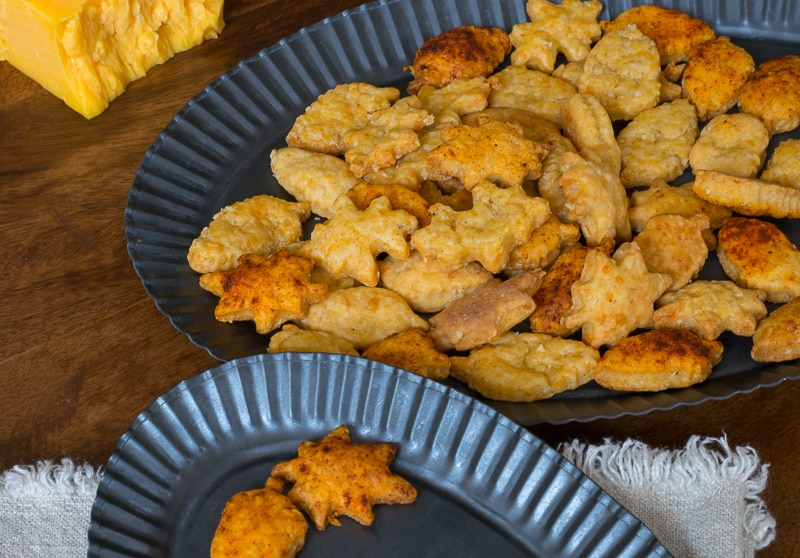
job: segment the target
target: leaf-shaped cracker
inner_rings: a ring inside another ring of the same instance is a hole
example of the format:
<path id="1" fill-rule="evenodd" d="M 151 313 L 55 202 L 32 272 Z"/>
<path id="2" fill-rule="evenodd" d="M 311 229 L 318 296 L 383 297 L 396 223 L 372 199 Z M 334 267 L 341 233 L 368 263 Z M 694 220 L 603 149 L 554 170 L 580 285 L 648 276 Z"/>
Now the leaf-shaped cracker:
<path id="1" fill-rule="evenodd" d="M 374 520 L 373 506 L 379 504 L 405 504 L 413 502 L 417 496 L 417 491 L 409 482 L 392 472 L 389 467 L 397 452 L 396 443 L 357 444 L 351 441 L 348 428 L 342 424 L 318 442 L 308 441 L 300 443 L 297 458 L 276 464 L 271 471 L 273 477 L 286 480 L 294 484 L 287 495 L 299 508 L 307 513 L 318 530 L 323 530 L 329 525 L 340 526 L 339 516 L 348 516 L 363 525 L 371 525 Z"/>
<path id="2" fill-rule="evenodd" d="M 431 206 L 432 219 L 430 225 L 415 232 L 411 238 L 411 245 L 427 258 L 436 258 L 445 265 L 462 265 L 476 260 L 492 273 L 499 273 L 508 261 L 511 251 L 517 246 L 528 239 L 534 229 L 542 224 L 550 215 L 549 205 L 546 200 L 529 196 L 520 188 L 499 188 L 488 182 L 484 182 L 473 188 L 473 208 L 465 211 L 456 211 L 445 205 L 437 204 Z"/>
<path id="3" fill-rule="evenodd" d="M 204 274 L 200 277 L 200 286 L 221 298 L 215 309 L 215 319 L 225 322 L 254 320 L 258 333 L 266 334 L 285 322 L 303 317 L 309 305 L 322 300 L 327 292 L 327 286 L 319 283 L 311 283 L 309 279 L 313 264 L 310 260 L 290 254 L 288 250 L 281 249 L 267 258 L 249 253 L 239 258 L 237 268 L 231 271 L 215 272 Z"/>
<path id="4" fill-rule="evenodd" d="M 665 274 L 651 273 L 646 268 L 640 247 L 633 241 L 620 246 L 611 258 L 596 249 L 589 251 L 580 279 L 572 285 L 572 306 L 562 318 L 562 325 L 567 328 L 581 326 L 583 341 L 593 347 L 598 348 L 604 345 L 613 346 L 637 328 L 652 326 L 655 301 L 662 295 L 672 282 L 671 276 Z"/>
<path id="5" fill-rule="evenodd" d="M 390 200 L 385 196 L 378 197 L 363 211 L 358 210 L 348 196 L 340 196 L 335 205 L 335 215 L 325 222 L 317 225 L 312 232 L 309 241 L 298 249 L 298 254 L 311 259 L 335 277 L 351 277 L 368 286 L 375 286 L 379 278 L 378 266 L 375 260 L 376 256 L 384 252 L 398 258 L 408 257 L 410 250 L 406 238 L 417 228 L 417 219 L 405 211 L 392 209 Z"/>

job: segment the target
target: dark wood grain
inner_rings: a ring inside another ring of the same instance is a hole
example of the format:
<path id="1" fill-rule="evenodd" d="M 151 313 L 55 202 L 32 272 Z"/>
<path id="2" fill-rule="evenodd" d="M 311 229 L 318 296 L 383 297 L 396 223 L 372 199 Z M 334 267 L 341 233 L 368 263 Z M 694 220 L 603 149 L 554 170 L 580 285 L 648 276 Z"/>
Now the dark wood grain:
<path id="1" fill-rule="evenodd" d="M 148 298 L 134 272 L 125 247 L 123 216 L 127 194 L 144 152 L 176 112 L 201 89 L 234 64 L 306 25 L 360 3 L 356 0 L 319 1 L 229 0 L 225 10 L 226 28 L 220 38 L 178 55 L 135 83 L 100 116 L 88 122 L 10 65 L 0 62 L 0 279 L 4 288 L 0 297 L 0 374 L 0 468 L 65 456 L 99 465 L 107 460 L 119 436 L 150 402 L 177 383 L 219 363 L 176 331 Z M 800 510 L 800 413 L 800 381 L 788 383 L 719 401 L 640 416 L 556 426 L 538 425 L 531 430 L 553 446 L 576 437 L 593 442 L 633 437 L 660 447 L 680 448 L 692 434 L 727 437 L 732 445 L 751 444 L 770 465 L 770 483 L 766 493 L 767 504 L 778 521 L 778 539 L 761 556 L 784 557 L 800 555 L 797 515 Z"/>

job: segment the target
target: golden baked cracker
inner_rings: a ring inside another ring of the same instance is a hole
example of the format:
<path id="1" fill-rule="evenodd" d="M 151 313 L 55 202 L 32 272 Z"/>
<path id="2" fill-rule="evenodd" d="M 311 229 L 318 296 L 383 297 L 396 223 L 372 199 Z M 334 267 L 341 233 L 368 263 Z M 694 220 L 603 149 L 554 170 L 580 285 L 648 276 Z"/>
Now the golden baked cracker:
<path id="1" fill-rule="evenodd" d="M 564 201 L 564 214 L 556 214 L 562 221 L 578 224 L 588 246 L 599 246 L 609 238 L 623 241 L 631 239 L 631 231 L 628 216 L 628 201 L 627 194 L 617 175 L 604 167 L 587 160 L 575 153 L 566 152 L 558 160 L 560 173 L 555 180 L 555 185 Z M 540 183 L 540 194 L 550 201 L 553 197 L 543 191 Z"/>
<path id="2" fill-rule="evenodd" d="M 632 24 L 636 26 L 642 33 L 654 41 L 659 53 L 661 64 L 666 65 L 670 63 L 687 61 L 690 49 L 695 45 L 716 38 L 715 32 L 707 23 L 679 10 L 665 8 L 660 6 L 648 4 L 631 8 L 622 12 L 613 21 L 601 21 L 600 26 L 604 32 L 608 32 L 623 29 Z"/>
<path id="3" fill-rule="evenodd" d="M 417 227 L 417 219 L 405 211 L 392 209 L 390 200 L 385 195 L 377 198 L 363 211 L 357 209 L 347 196 L 340 196 L 335 205 L 335 215 L 325 222 L 316 225 L 311 233 L 309 241 L 299 248 L 297 253 L 312 260 L 335 277 L 352 277 L 364 285 L 375 286 L 379 279 L 378 267 L 376 261 L 378 255 L 384 253 L 400 258 L 406 257 L 410 254 L 407 238 Z"/>
<path id="4" fill-rule="evenodd" d="M 310 305 L 304 317 L 295 321 L 303 328 L 330 333 L 346 339 L 359 351 L 371 346 L 396 333 L 414 328 L 429 330 L 429 324 L 413 311 L 402 297 L 389 289 L 378 287 L 357 286 L 349 289 L 342 289 L 331 292 L 319 302 Z"/>
<path id="5" fill-rule="evenodd" d="M 306 108 L 305 112 L 296 119 L 286 138 L 288 146 L 340 156 L 345 151 L 344 136 L 348 131 L 364 128 L 368 124 L 371 113 L 387 108 L 400 98 L 400 91 L 393 87 L 379 87 L 371 84 L 358 82 L 338 85 L 322 94 Z"/>
<path id="6" fill-rule="evenodd" d="M 365 211 L 374 200 L 385 195 L 390 201 L 392 209 L 405 211 L 416 218 L 419 227 L 426 226 L 430 221 L 429 203 L 420 194 L 401 185 L 385 184 L 372 185 L 363 182 L 353 186 L 346 194 L 358 210 Z"/>
<path id="7" fill-rule="evenodd" d="M 341 425 L 319 441 L 304 441 L 298 446 L 298 457 L 275 464 L 270 471 L 273 477 L 285 480 L 293 484 L 286 496 L 308 515 L 318 530 L 323 530 L 329 525 L 340 526 L 339 516 L 350 517 L 362 525 L 371 525 L 374 521 L 373 506 L 381 504 L 408 504 L 416 501 L 417 491 L 408 481 L 392 472 L 389 467 L 397 454 L 397 445 L 393 443 L 356 443 L 351 441 L 349 429 L 346 425 Z"/>
<path id="8" fill-rule="evenodd" d="M 561 103 L 578 92 L 575 86 L 561 79 L 551 76 L 546 73 L 515 66 L 509 66 L 493 75 L 500 85 L 489 93 L 489 107 L 498 108 L 512 108 L 529 111 L 561 127 Z"/>
<path id="9" fill-rule="evenodd" d="M 325 332 L 302 329 L 293 324 L 284 324 L 280 331 L 274 333 L 270 338 L 268 349 L 268 353 L 295 352 L 318 352 L 336 354 L 346 354 L 356 356 L 361 356 L 351 342 L 341 337 Z"/>
<path id="10" fill-rule="evenodd" d="M 304 547 L 308 524 L 306 518 L 287 496 L 282 493 L 284 482 L 274 478 L 268 478 L 264 488 L 243 491 L 235 494 L 229 499 L 223 510 L 222 515 L 211 542 L 210 558 L 241 558 L 247 556 L 257 556 L 263 558 L 293 558 Z"/>
<path id="11" fill-rule="evenodd" d="M 522 272 L 509 279 L 501 281 L 497 279 L 485 283 L 473 292 L 453 302 L 443 310 L 429 319 L 431 330 L 431 336 L 437 349 L 444 351 L 454 349 L 459 351 L 468 350 L 483 344 L 496 341 L 501 335 L 526 319 L 533 311 L 535 307 L 532 296 L 538 287 L 544 275 L 544 270 Z"/>
<path id="12" fill-rule="evenodd" d="M 717 256 L 726 274 L 741 288 L 760 289 L 766 291 L 766 300 L 770 302 L 782 303 L 800 295 L 800 251 L 782 231 L 773 223 L 754 218 L 734 216 L 728 218 L 718 232 Z"/>
<path id="13" fill-rule="evenodd" d="M 433 116 L 436 125 L 456 125 L 462 123 L 462 116 L 485 109 L 488 105 L 488 98 L 492 89 L 498 86 L 497 78 L 475 77 L 457 77 L 443 87 L 437 88 L 430 85 L 423 85 L 416 94 L 424 109 Z"/>
<path id="14" fill-rule="evenodd" d="M 741 89 L 738 98 L 739 110 L 759 117 L 773 135 L 791 131 L 800 126 L 800 55 L 790 54 L 765 61 L 758 66 Z"/>
<path id="15" fill-rule="evenodd" d="M 465 211 L 473 208 L 473 200 L 471 192 L 459 185 L 455 190 L 449 190 L 446 192 L 441 189 L 442 184 L 431 180 L 427 180 L 420 185 L 418 192 L 427 202 L 429 208 L 435 204 L 441 204 L 449 207 L 456 211 Z"/>
<path id="16" fill-rule="evenodd" d="M 650 185 L 656 180 L 661 179 L 668 182 L 680 176 L 687 168 L 691 151 L 699 132 L 697 115 L 693 106 L 686 99 L 678 99 L 642 111 L 618 133 L 617 139 L 622 159 L 621 182 L 627 188 Z"/>
<path id="17" fill-rule="evenodd" d="M 551 152 L 542 160 L 542 175 L 537 183 L 538 194 L 547 200 L 550 205 L 551 211 L 562 222 L 570 222 L 569 213 L 570 209 L 567 198 L 557 182 L 558 177 L 561 175 L 562 169 L 560 164 L 561 158 L 565 153 L 577 153 L 573 143 L 567 139 L 566 142 L 551 143 Z"/>
<path id="18" fill-rule="evenodd" d="M 604 107 L 613 121 L 631 119 L 645 109 L 655 106 L 660 101 L 660 83 L 661 69 L 658 52 L 654 43 L 633 26 L 622 30 L 609 32 L 594 45 L 584 62 L 584 69 L 578 80 L 578 91 L 583 94 L 595 96 Z M 630 60 L 637 60 L 634 65 Z"/>
<path id="19" fill-rule="evenodd" d="M 248 253 L 256 253 L 267 255 L 300 239 L 303 233 L 302 226 L 310 215 L 310 205 L 304 201 L 296 203 L 265 195 L 257 195 L 222 208 L 192 243 L 188 251 L 187 260 L 190 267 L 198 273 L 205 273 L 235 269 L 239 257 Z"/>
<path id="20" fill-rule="evenodd" d="M 519 245 L 512 250 L 504 270 L 507 274 L 524 270 L 546 268 L 558 258 L 560 254 L 578 242 L 580 238 L 580 230 L 577 225 L 569 223 L 562 223 L 556 216 L 552 215 L 545 222 L 534 230 L 528 240 Z"/>
<path id="21" fill-rule="evenodd" d="M 426 40 L 417 51 L 412 64 L 405 68 L 411 72 L 413 78 L 408 87 L 409 93 L 416 93 L 426 84 L 440 89 L 458 77 L 477 77 L 490 75 L 511 51 L 511 44 L 508 35 L 503 29 L 493 27 L 461 26 L 449 29 L 436 36 Z"/>
<path id="22" fill-rule="evenodd" d="M 526 138 L 535 142 L 546 143 L 568 142 L 568 140 L 562 136 L 560 127 L 543 117 L 530 110 L 508 107 L 490 107 L 483 110 L 464 115 L 462 122 L 467 125 L 476 126 L 487 119 L 491 119 L 517 124 Z"/>
<path id="23" fill-rule="evenodd" d="M 713 171 L 697 170 L 691 190 L 699 197 L 709 202 L 726 207 L 735 212 L 749 216 L 763 216 L 777 218 L 800 218 L 800 190 L 790 187 L 766 182 L 753 178 L 738 177 Z"/>
<path id="24" fill-rule="evenodd" d="M 672 187 L 663 180 L 655 180 L 647 189 L 634 191 L 630 194 L 631 206 L 629 210 L 629 217 L 632 229 L 636 232 L 641 232 L 648 220 L 657 215 L 671 214 L 690 218 L 696 215 L 706 215 L 709 219 L 709 230 L 715 230 L 722 226 L 725 219 L 731 215 L 731 210 L 706 201 L 697 196 L 692 189 L 692 183 Z M 703 235 L 710 249 L 716 247 L 716 237 L 712 234 L 708 233 Z"/>
<path id="25" fill-rule="evenodd" d="M 640 246 L 648 271 L 667 274 L 673 279 L 668 291 L 675 291 L 686 285 L 698 276 L 707 259 L 709 250 L 702 232 L 708 230 L 710 220 L 704 215 L 698 215 L 688 218 L 678 215 L 659 215 L 650 219 L 633 241 Z"/>
<path id="26" fill-rule="evenodd" d="M 311 282 L 310 277 L 313 261 L 293 255 L 286 249 L 280 249 L 266 258 L 255 254 L 245 254 L 239 258 L 237 267 L 233 270 L 207 273 L 200 276 L 200 286 L 220 298 L 214 312 L 215 318 L 220 321 L 231 323 L 235 321 L 254 321 L 257 333 L 266 334 L 287 321 L 305 317 L 308 306 L 323 299 L 328 291 L 325 285 Z"/>
<path id="27" fill-rule="evenodd" d="M 427 154 L 442 143 L 440 136 L 441 128 L 435 126 L 424 128 L 417 133 L 420 143 L 420 147 L 414 151 L 400 158 L 395 165 L 381 169 L 375 172 L 368 173 L 361 178 L 366 182 L 372 184 L 398 184 L 414 191 L 419 190 L 421 184 L 430 178 L 426 170 L 427 162 Z"/>
<path id="28" fill-rule="evenodd" d="M 525 138 L 520 127 L 510 123 L 489 120 L 481 122 L 478 126 L 453 126 L 441 130 L 442 143 L 427 154 L 426 171 L 437 175 L 458 178 L 467 190 L 472 190 L 474 186 L 485 180 L 490 180 L 504 186 L 520 186 L 524 181 L 538 178 L 541 173 L 541 160 L 550 150 L 546 144 L 531 141 Z"/>
<path id="29" fill-rule="evenodd" d="M 483 182 L 472 188 L 473 207 L 465 211 L 456 211 L 448 206 L 438 204 L 431 206 L 432 221 L 429 225 L 419 229 L 411 235 L 410 245 L 428 259 L 435 258 L 445 265 L 458 266 L 474 261 L 479 262 L 491 273 L 500 273 L 505 266 L 513 249 L 529 238 L 533 230 L 544 222 L 550 215 L 549 205 L 545 199 L 529 197 L 521 188 L 500 188 L 488 182 Z"/>
<path id="30" fill-rule="evenodd" d="M 582 157 L 604 167 L 614 174 L 619 174 L 621 169 L 621 150 L 616 139 L 612 121 L 606 110 L 597 98 L 590 95 L 577 94 L 562 102 L 562 113 L 563 133 L 570 140 Z"/>
<path id="31" fill-rule="evenodd" d="M 548 73 L 552 72 L 559 52 L 569 61 L 578 61 L 586 58 L 592 43 L 600 37 L 601 29 L 597 19 L 602 9 L 602 4 L 596 0 L 563 0 L 558 4 L 543 0 L 527 0 L 526 9 L 530 21 L 518 24 L 513 27 L 510 36 L 513 47 L 511 54 L 511 63 L 516 66 L 522 66 Z"/>
<path id="32" fill-rule="evenodd" d="M 421 376 L 435 380 L 441 381 L 449 377 L 450 363 L 447 355 L 437 350 L 431 338 L 428 333 L 419 329 L 410 329 L 390 336 L 374 345 L 367 348 L 361 355 L 365 358 L 378 361 L 413 372 Z"/>
<path id="33" fill-rule="evenodd" d="M 416 131 L 434 123 L 434 117 L 423 108 L 419 99 L 413 95 L 399 100 L 390 107 L 373 112 L 370 116 L 368 124 L 363 128 L 348 131 L 342 135 L 345 149 L 344 157 L 354 175 L 360 177 L 394 165 L 396 161 L 405 155 L 418 149 L 421 144 Z"/>
<path id="34" fill-rule="evenodd" d="M 751 351 L 751 357 L 758 362 L 782 362 L 800 358 L 800 298 L 795 298 L 780 306 L 759 323 L 753 337 L 753 347 Z"/>
<path id="35" fill-rule="evenodd" d="M 700 121 L 705 121 L 719 114 L 725 113 L 735 105 L 740 91 L 755 67 L 752 56 L 744 49 L 734 44 L 726 36 L 717 38 L 697 44 L 690 51 L 683 75 L 682 83 L 684 95 L 696 108 Z"/>
<path id="36" fill-rule="evenodd" d="M 567 82 L 573 86 L 577 93 L 578 80 L 583 72 L 584 64 L 583 60 L 580 61 L 570 62 L 556 66 L 556 67 L 551 75 Z"/>
<path id="37" fill-rule="evenodd" d="M 768 161 L 765 169 L 761 173 L 760 180 L 793 188 L 800 189 L 800 139 L 794 138 L 787 138 L 777 145 Z"/>
<path id="38" fill-rule="evenodd" d="M 766 159 L 766 152 L 770 139 L 770 133 L 764 125 L 757 117 L 744 113 L 725 114 L 715 116 L 707 122 L 689 153 L 689 162 L 693 170 L 709 170 L 731 175 L 745 177 L 755 177 Z"/>
<path id="39" fill-rule="evenodd" d="M 580 387 L 594 378 L 593 370 L 600 357 L 598 351 L 578 341 L 558 338 L 536 333 L 519 333 L 507 332 L 493 343 L 472 350 L 468 356 L 451 356 L 451 376 L 463 382 L 485 397 L 496 400 L 516 402 L 530 402 L 545 399 L 562 392 Z"/>
<path id="40" fill-rule="evenodd" d="M 562 326 L 566 328 L 580 327 L 583 342 L 595 348 L 603 346 L 614 346 L 637 328 L 649 327 L 652 323 L 655 302 L 666 290 L 672 282 L 670 275 L 648 272 L 639 245 L 634 242 L 628 242 L 621 245 L 610 258 L 598 250 L 590 250 L 586 256 L 586 261 L 580 277 L 571 287 L 572 305 L 562 318 Z"/>
<path id="41" fill-rule="evenodd" d="M 381 279 L 381 285 L 401 295 L 415 311 L 425 313 L 434 313 L 442 310 L 454 301 L 469 294 L 485 283 L 492 279 L 493 275 L 477 262 L 471 262 L 458 266 L 445 265 L 435 258 L 426 259 L 415 249 L 408 258 L 402 259 L 388 257 L 378 262 Z"/>
<path id="42" fill-rule="evenodd" d="M 572 305 L 571 287 L 580 278 L 584 265 L 587 252 L 591 249 L 579 244 L 575 244 L 555 261 L 545 275 L 539 288 L 532 297 L 536 306 L 530 317 L 530 328 L 532 332 L 567 338 L 580 328 L 576 325 L 565 329 L 560 320 Z"/>
<path id="43" fill-rule="evenodd" d="M 600 385 L 609 389 L 627 391 L 659 391 L 667 389 L 687 387 L 704 381 L 710 374 L 713 368 L 721 359 L 724 347 L 720 342 L 713 340 L 706 340 L 687 330 L 669 329 L 658 329 L 649 331 L 623 339 L 613 347 L 607 350 L 595 368 L 595 381 Z"/>
<path id="44" fill-rule="evenodd" d="M 333 217 L 335 200 L 359 182 L 346 162 L 337 156 L 290 147 L 272 150 L 270 157 L 271 169 L 279 185 L 297 200 L 310 204 L 311 212 L 323 218 Z"/>
<path id="45" fill-rule="evenodd" d="M 689 330 L 707 340 L 717 339 L 724 331 L 730 331 L 736 335 L 749 337 L 753 335 L 760 320 L 766 316 L 767 310 L 764 302 L 766 294 L 763 290 L 742 289 L 730 280 L 698 280 L 686 285 L 677 291 L 664 293 L 656 303 L 657 308 L 654 314 L 654 327 L 658 329 L 668 328 Z"/>

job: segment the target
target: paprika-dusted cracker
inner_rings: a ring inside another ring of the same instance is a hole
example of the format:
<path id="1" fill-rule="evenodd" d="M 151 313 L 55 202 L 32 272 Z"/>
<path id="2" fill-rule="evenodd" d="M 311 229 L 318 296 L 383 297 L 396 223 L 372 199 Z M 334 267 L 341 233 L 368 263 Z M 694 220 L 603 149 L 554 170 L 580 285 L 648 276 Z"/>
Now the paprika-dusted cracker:
<path id="1" fill-rule="evenodd" d="M 274 478 L 268 478 L 263 488 L 244 491 L 234 494 L 225 505 L 222 515 L 211 542 L 210 558 L 241 558 L 247 556 L 257 556 L 263 558 L 293 558 L 304 547 L 308 525 L 306 518 L 287 496 L 283 494 L 283 482 Z"/>
<path id="2" fill-rule="evenodd" d="M 713 340 L 705 340 L 691 331 L 676 329 L 656 329 L 627 337 L 605 352 L 595 368 L 595 381 L 600 385 L 609 389 L 627 391 L 656 391 L 687 387 L 701 382 L 708 378 L 713 368 L 721 359 L 724 348 L 721 342 Z"/>
<path id="3" fill-rule="evenodd" d="M 397 454 L 397 445 L 389 442 L 360 444 L 351 441 L 349 429 L 345 425 L 341 425 L 319 441 L 304 441 L 298 446 L 298 457 L 273 465 L 271 476 L 294 484 L 287 493 L 288 498 L 311 518 L 313 525 L 319 530 L 323 530 L 329 525 L 340 526 L 339 516 L 348 516 L 364 526 L 371 525 L 375 519 L 373 507 L 380 504 L 409 504 L 417 499 L 417 491 L 408 481 L 392 472 L 389 467 Z"/>
<path id="4" fill-rule="evenodd" d="M 281 249 L 267 257 L 247 253 L 239 258 L 237 267 L 233 270 L 207 273 L 200 276 L 200 286 L 220 298 L 215 308 L 214 315 L 217 320 L 230 323 L 237 321 L 254 321 L 258 333 L 267 334 L 285 322 L 304 317 L 309 306 L 323 300 L 328 290 L 326 285 L 309 281 L 313 264 L 312 260 L 292 255 L 287 249 Z"/>
<path id="5" fill-rule="evenodd" d="M 445 379 L 449 376 L 450 362 L 446 354 L 437 350 L 429 334 L 421 329 L 410 329 L 392 335 L 363 351 L 362 356 L 369 359 L 378 361 L 407 370 L 424 377 L 440 381 Z"/>

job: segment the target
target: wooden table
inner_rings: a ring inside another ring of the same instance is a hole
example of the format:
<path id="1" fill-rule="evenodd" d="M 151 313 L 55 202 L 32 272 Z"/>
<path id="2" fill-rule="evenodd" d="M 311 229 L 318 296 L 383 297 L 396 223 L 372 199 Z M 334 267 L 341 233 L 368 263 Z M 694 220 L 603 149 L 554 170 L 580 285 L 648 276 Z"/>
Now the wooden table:
<path id="1" fill-rule="evenodd" d="M 220 38 L 178 55 L 135 83 L 100 116 L 88 122 L 7 63 L 0 63 L 0 259 L 3 290 L 0 299 L 2 387 L 0 391 L 0 471 L 15 465 L 66 456 L 99 465 L 107 460 L 118 438 L 142 409 L 175 384 L 219 363 L 174 329 L 145 293 L 133 269 L 125 247 L 123 213 L 132 179 L 145 151 L 177 111 L 202 88 L 234 64 L 305 25 L 361 3 L 357 0 L 228 0 L 225 13 L 227 26 Z M 770 467 L 770 481 L 764 497 L 778 522 L 778 539 L 761 555 L 779 557 L 800 556 L 800 437 L 800 381 L 791 381 L 726 400 L 643 415 L 558 426 L 540 425 L 531 429 L 553 447 L 576 436 L 592 442 L 633 437 L 655 446 L 678 448 L 692 435 L 726 436 L 732 445 L 752 445 Z"/>

